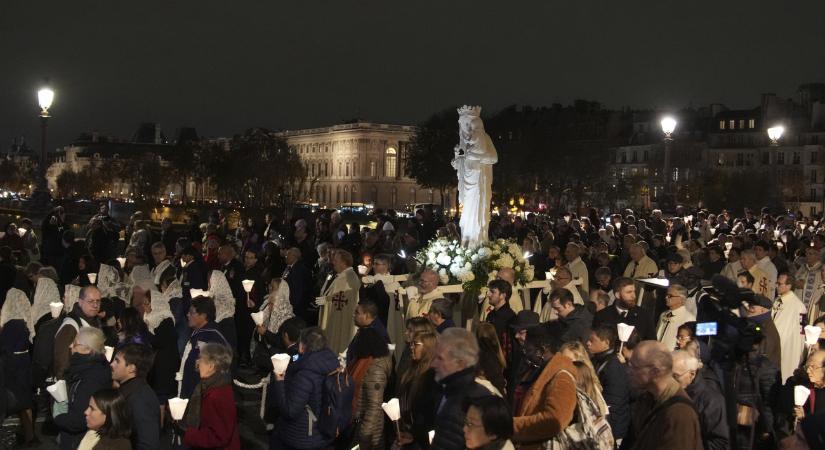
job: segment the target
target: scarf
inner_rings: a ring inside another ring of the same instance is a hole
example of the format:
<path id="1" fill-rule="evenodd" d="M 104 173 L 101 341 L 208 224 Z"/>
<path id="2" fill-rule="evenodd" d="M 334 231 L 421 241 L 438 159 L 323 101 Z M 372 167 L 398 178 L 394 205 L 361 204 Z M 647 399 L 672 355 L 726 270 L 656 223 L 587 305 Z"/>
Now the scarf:
<path id="1" fill-rule="evenodd" d="M 60 295 L 56 283 L 51 279 L 42 275 L 37 281 L 35 290 L 34 299 L 31 309 L 31 319 L 36 324 L 38 320 L 45 315 L 50 314 L 50 308 L 49 304 L 53 302 L 56 303 L 61 301 Z"/>
<path id="2" fill-rule="evenodd" d="M 211 389 L 227 385 L 231 385 L 232 379 L 230 373 L 216 373 L 202 380 L 195 388 L 189 399 L 182 421 L 186 428 L 199 428 L 201 420 L 201 415 L 202 401 L 205 394 Z"/>
<path id="3" fill-rule="evenodd" d="M 226 277 L 220 270 L 213 270 L 210 275 L 209 286 L 209 291 L 214 302 L 216 311 L 216 315 L 215 322 L 218 323 L 227 318 L 233 317 L 235 313 L 235 305 L 236 301 L 233 294 Z"/>
<path id="4" fill-rule="evenodd" d="M 285 321 L 295 316 L 289 299 L 290 293 L 288 284 L 282 280 L 277 291 L 269 294 L 265 297 L 265 301 L 260 310 L 262 311 L 270 307 L 270 312 L 267 324 L 267 330 L 273 334 L 277 334 L 280 327 Z"/>

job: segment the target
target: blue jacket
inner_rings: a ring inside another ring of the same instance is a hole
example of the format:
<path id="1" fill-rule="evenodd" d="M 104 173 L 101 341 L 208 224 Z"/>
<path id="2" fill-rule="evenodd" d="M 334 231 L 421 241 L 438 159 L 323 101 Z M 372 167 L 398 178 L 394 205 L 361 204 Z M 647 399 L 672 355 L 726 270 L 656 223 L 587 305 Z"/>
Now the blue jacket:
<path id="1" fill-rule="evenodd" d="M 322 436 L 317 423 L 313 423 L 311 433 L 309 426 L 310 418 L 307 405 L 316 417 L 320 417 L 322 398 L 322 386 L 326 376 L 340 366 L 337 357 L 330 349 L 324 349 L 320 351 L 300 355 L 297 361 L 290 362 L 283 381 L 276 381 L 273 386 L 273 390 L 276 406 L 279 410 L 279 415 L 276 431 L 281 442 L 289 447 L 301 449 L 316 449 L 325 447 L 332 442 Z"/>

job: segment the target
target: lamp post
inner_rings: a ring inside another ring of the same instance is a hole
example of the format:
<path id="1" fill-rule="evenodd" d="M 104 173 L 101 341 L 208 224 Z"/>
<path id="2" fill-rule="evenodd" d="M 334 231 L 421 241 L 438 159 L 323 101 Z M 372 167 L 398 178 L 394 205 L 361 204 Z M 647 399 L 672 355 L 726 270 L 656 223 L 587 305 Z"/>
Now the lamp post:
<path id="1" fill-rule="evenodd" d="M 784 133 L 784 126 L 778 125 L 767 129 L 768 136 L 771 140 L 771 146 L 779 146 L 779 141 Z"/>
<path id="2" fill-rule="evenodd" d="M 50 116 L 49 109 L 54 101 L 54 92 L 47 87 L 38 90 L 38 102 L 41 109 L 40 115 L 41 129 L 41 148 L 39 166 L 39 174 L 36 188 L 32 195 L 33 206 L 39 208 L 43 208 L 47 207 L 50 200 L 50 196 L 48 188 L 48 183 L 46 178 L 47 170 L 46 142 L 47 132 L 47 123 Z"/>
<path id="3" fill-rule="evenodd" d="M 669 202 L 670 198 L 670 170 L 671 150 L 672 134 L 676 128 L 677 122 L 673 117 L 667 116 L 662 119 L 660 123 L 664 136 L 664 153 L 663 182 L 662 203 Z"/>

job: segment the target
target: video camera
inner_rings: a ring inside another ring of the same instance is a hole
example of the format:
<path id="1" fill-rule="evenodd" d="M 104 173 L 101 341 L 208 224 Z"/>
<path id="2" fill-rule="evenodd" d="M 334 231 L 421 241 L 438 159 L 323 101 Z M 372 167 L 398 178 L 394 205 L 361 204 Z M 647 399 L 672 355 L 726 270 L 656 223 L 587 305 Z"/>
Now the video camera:
<path id="1" fill-rule="evenodd" d="M 697 298 L 697 323 L 696 332 L 697 336 L 703 336 L 710 340 L 711 358 L 719 362 L 732 360 L 748 354 L 763 338 L 761 327 L 756 323 L 734 314 L 733 310 L 739 309 L 743 303 L 748 303 L 753 301 L 755 294 L 752 290 L 739 288 L 734 282 L 721 275 L 714 275 L 711 281 L 711 285 L 702 287 L 702 292 Z"/>

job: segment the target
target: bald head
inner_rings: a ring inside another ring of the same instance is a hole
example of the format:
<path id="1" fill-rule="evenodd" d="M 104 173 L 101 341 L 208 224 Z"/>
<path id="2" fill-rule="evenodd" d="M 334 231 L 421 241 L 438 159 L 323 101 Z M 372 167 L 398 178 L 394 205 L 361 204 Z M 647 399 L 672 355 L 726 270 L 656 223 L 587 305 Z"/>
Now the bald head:
<path id="1" fill-rule="evenodd" d="M 515 272 L 513 268 L 501 268 L 497 274 L 497 278 L 507 281 L 513 286 L 515 285 Z"/>

